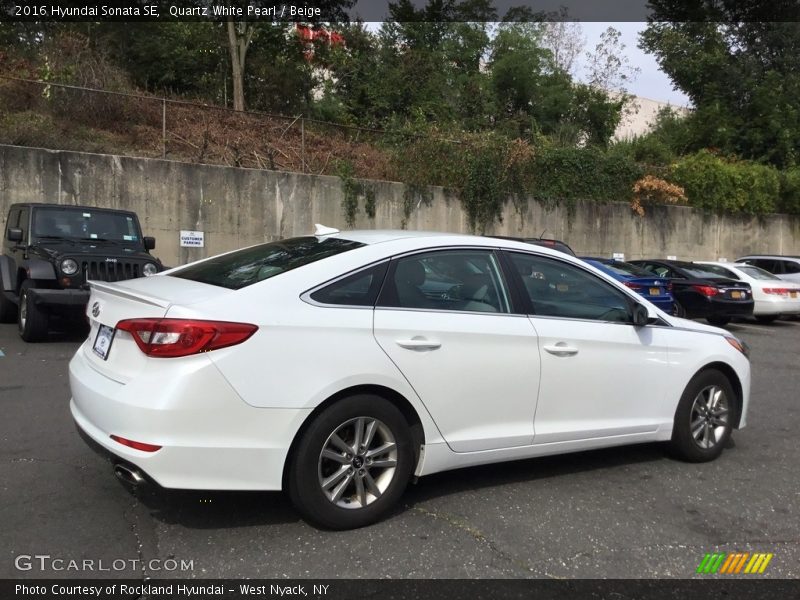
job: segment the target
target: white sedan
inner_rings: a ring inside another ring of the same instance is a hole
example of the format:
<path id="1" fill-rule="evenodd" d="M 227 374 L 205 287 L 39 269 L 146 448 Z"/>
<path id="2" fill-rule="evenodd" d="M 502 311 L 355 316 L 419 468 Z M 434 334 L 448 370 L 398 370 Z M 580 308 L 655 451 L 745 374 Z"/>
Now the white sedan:
<path id="1" fill-rule="evenodd" d="M 624 286 L 585 263 L 560 252 L 515 241 L 450 234 L 397 231 L 338 231 L 319 227 L 315 235 L 264 244 L 217 256 L 147 278 L 114 283 L 93 282 L 87 310 L 92 330 L 70 363 L 71 411 L 80 432 L 90 444 L 112 458 L 117 475 L 133 484 L 149 480 L 168 488 L 243 490 L 286 490 L 303 517 L 327 528 L 353 528 L 377 521 L 396 504 L 411 477 L 475 465 L 644 442 L 666 441 L 675 455 L 694 462 L 713 460 L 722 452 L 733 429 L 745 426 L 750 390 L 750 367 L 745 345 L 724 330 L 667 315 Z"/>
<path id="2" fill-rule="evenodd" d="M 760 322 L 772 322 L 780 316 L 800 315 L 800 283 L 790 282 L 751 264 L 704 261 L 694 261 L 717 274 L 734 280 L 743 281 L 751 285 L 754 303 L 753 316 Z"/>

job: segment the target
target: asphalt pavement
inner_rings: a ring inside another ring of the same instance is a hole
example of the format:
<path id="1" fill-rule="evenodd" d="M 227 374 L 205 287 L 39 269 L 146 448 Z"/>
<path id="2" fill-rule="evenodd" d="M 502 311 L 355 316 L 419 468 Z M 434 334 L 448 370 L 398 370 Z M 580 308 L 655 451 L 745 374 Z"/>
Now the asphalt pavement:
<path id="1" fill-rule="evenodd" d="M 753 384 L 748 427 L 734 433 L 734 445 L 712 464 L 687 464 L 669 458 L 660 445 L 643 445 L 479 467 L 429 476 L 410 486 L 399 509 L 384 522 L 353 532 L 320 531 L 301 521 L 282 493 L 133 492 L 115 479 L 110 464 L 92 452 L 76 434 L 69 412 L 68 362 L 82 340 L 79 333 L 54 334 L 47 343 L 27 344 L 19 339 L 14 325 L 0 325 L 0 549 L 0 578 L 82 577 L 415 578 L 666 578 L 710 577 L 694 574 L 705 553 L 743 551 L 775 554 L 762 577 L 800 577 L 800 446 L 797 441 L 800 428 L 800 321 L 779 321 L 767 326 L 748 321 L 727 326 L 752 348 Z M 631 389 L 631 393 L 646 395 L 648 390 Z"/>

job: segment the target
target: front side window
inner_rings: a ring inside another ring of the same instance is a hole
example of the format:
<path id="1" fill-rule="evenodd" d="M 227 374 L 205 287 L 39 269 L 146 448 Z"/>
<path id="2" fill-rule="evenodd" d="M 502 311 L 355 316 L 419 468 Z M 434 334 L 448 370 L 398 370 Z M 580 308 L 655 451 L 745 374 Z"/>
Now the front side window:
<path id="1" fill-rule="evenodd" d="M 340 238 L 308 236 L 288 239 L 264 244 L 236 251 L 186 266 L 169 274 L 171 276 L 237 290 L 291 270 L 343 252 L 364 246 L 363 243 Z"/>
<path id="2" fill-rule="evenodd" d="M 630 322 L 630 301 L 625 294 L 608 283 L 582 269 L 567 263 L 539 256 L 511 253 L 511 262 L 515 271 L 522 283 L 523 292 L 530 301 L 532 313 L 537 316 L 543 316 L 621 322 Z"/>
<path id="3" fill-rule="evenodd" d="M 379 302 L 379 306 L 415 309 L 497 313 L 506 313 L 510 311 L 508 294 L 502 280 L 496 256 L 491 250 L 443 250 L 399 258 L 394 261 L 387 276 Z"/>

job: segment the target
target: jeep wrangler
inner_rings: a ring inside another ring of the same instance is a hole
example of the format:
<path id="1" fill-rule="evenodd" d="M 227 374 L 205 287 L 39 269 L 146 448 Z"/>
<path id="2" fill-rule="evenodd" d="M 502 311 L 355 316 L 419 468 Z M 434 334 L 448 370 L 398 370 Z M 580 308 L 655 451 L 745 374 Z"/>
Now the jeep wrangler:
<path id="1" fill-rule="evenodd" d="M 142 236 L 138 218 L 134 212 L 91 207 L 33 203 L 11 205 L 6 222 L 3 250 L 0 260 L 0 322 L 17 322 L 20 335 L 27 342 L 42 341 L 48 334 L 50 317 L 57 316 L 83 320 L 83 314 L 90 295 L 88 280 L 117 281 L 156 274 L 163 269 L 160 261 L 149 253 L 155 246 L 155 238 Z"/>

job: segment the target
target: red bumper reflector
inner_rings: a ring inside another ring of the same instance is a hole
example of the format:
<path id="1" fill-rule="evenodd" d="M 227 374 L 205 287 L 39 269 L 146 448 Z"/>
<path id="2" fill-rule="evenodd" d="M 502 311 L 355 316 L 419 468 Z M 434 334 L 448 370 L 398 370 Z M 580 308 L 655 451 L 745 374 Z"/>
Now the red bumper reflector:
<path id="1" fill-rule="evenodd" d="M 126 439 L 116 435 L 110 435 L 111 439 L 121 444 L 131 448 L 146 452 L 154 452 L 160 450 L 162 446 L 144 443 Z"/>

